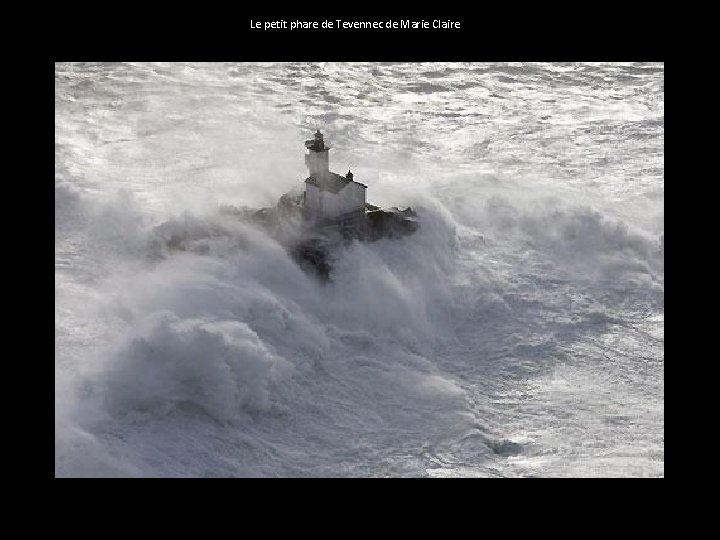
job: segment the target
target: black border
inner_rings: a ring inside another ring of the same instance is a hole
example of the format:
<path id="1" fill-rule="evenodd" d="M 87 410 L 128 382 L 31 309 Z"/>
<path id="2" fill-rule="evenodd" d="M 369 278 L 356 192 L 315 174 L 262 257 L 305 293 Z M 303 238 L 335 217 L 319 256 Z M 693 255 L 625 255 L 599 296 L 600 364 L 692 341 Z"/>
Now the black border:
<path id="1" fill-rule="evenodd" d="M 426 6 L 427 14 L 417 14 L 417 8 L 364 16 L 345 16 L 336 7 L 328 4 L 320 15 L 299 10 L 273 14 L 223 8 L 216 11 L 188 10 L 177 6 L 166 11 L 107 13 L 92 11 L 62 14 L 63 21 L 50 29 L 54 61 L 432 61 L 663 61 L 664 41 L 659 7 L 640 7 L 600 5 L 562 7 L 477 4 L 475 14 L 462 13 L 460 7 Z M 419 29 L 361 29 L 257 30 L 251 28 L 251 21 L 297 20 L 321 22 L 335 19 L 385 22 L 389 20 L 452 20 L 460 23 L 460 29 L 447 30 Z"/>
<path id="2" fill-rule="evenodd" d="M 594 6 L 592 16 L 573 8 L 571 16 L 560 10 L 541 9 L 523 14 L 486 11 L 479 4 L 475 15 L 426 15 L 396 14 L 356 17 L 361 20 L 413 19 L 449 19 L 461 22 L 461 31 L 348 30 L 259 31 L 250 29 L 250 20 L 300 19 L 321 22 L 326 19 L 354 19 L 334 13 L 323 16 L 207 12 L 191 13 L 184 17 L 173 14 L 126 13 L 122 15 L 95 12 L 67 13 L 52 23 L 46 43 L 51 44 L 43 62 L 35 63 L 29 76 L 33 106 L 27 106 L 39 119 L 25 121 L 28 140 L 35 127 L 51 120 L 54 146 L 54 63 L 61 61 L 401 61 L 663 61 L 666 53 L 659 5 L 647 11 Z M 24 303 L 26 324 L 36 324 L 46 298 L 54 298 L 54 230 L 54 188 L 38 192 L 35 183 L 21 182 L 31 192 L 26 196 L 36 200 L 41 197 L 43 209 L 24 234 L 43 240 L 28 250 L 28 264 L 21 270 L 30 274 L 37 300 Z M 54 409 L 54 301 L 48 308 L 48 340 L 38 337 L 37 358 L 53 358 L 53 369 L 48 371 L 48 410 L 41 399 L 30 405 L 40 410 L 29 414 L 38 419 Z M 55 478 L 54 454 L 45 458 L 44 435 L 40 443 L 27 442 L 34 463 L 33 472 L 47 478 Z M 29 441 L 43 432 L 44 422 L 33 422 Z M 54 449 L 54 418 L 51 430 L 47 446 Z M 26 158 L 27 163 L 38 163 L 34 149 Z M 36 388 L 30 393 L 36 397 L 47 390 Z M 524 7 L 512 5 L 508 11 L 522 11 Z M 40 362 L 29 371 L 34 373 L 45 362 Z"/>

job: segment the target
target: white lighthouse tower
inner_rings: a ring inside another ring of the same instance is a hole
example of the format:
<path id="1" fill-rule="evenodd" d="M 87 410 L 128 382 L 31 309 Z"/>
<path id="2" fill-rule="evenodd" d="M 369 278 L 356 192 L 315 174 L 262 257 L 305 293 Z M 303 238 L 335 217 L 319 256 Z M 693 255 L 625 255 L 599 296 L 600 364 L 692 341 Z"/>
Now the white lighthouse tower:
<path id="1" fill-rule="evenodd" d="M 329 172 L 329 151 L 330 147 L 325 147 L 323 136 L 319 129 L 318 129 L 313 138 L 305 141 L 305 146 L 308 150 L 305 156 L 305 161 L 311 176 L 326 176 Z"/>

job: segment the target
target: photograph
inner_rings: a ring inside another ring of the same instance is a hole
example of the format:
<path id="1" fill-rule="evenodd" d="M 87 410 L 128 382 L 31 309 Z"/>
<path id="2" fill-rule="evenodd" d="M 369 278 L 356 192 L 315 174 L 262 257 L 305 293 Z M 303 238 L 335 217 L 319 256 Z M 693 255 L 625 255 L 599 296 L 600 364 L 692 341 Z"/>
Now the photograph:
<path id="1" fill-rule="evenodd" d="M 54 61 L 54 472 L 60 478 L 664 478 L 664 62 L 366 61 L 146 61 L 132 62 Z M 327 29 L 250 21 L 252 33 L 347 32 L 347 36 L 394 30 L 357 24 Z M 412 31 L 437 36 L 464 31 L 459 21 L 429 19 Z"/>

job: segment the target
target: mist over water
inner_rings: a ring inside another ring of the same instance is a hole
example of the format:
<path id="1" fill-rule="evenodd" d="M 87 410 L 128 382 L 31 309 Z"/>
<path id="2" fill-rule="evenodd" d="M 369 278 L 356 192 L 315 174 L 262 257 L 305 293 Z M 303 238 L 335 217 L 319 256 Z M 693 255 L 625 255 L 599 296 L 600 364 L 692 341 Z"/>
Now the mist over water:
<path id="1" fill-rule="evenodd" d="M 134 64 L 56 64 L 56 476 L 663 476 L 664 470 L 664 68 L 663 64 Z M 367 184 L 370 204 L 419 208 L 420 231 L 402 239 L 345 245 L 334 256 L 332 282 L 326 284 L 303 272 L 272 237 L 219 211 L 222 205 L 257 208 L 274 205 L 280 195 L 303 184 L 303 141 L 318 127 L 331 147 L 330 168 Z M 187 250 L 170 252 L 161 248 L 174 235 L 187 239 Z"/>

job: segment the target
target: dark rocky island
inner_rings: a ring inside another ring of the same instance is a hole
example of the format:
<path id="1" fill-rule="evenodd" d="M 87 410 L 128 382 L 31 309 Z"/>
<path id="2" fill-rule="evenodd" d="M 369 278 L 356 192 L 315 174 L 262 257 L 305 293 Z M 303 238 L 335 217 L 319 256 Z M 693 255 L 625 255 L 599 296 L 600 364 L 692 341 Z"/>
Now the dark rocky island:
<path id="1" fill-rule="evenodd" d="M 351 170 L 344 177 L 329 171 L 329 147 L 324 144 L 323 137 L 318 130 L 313 139 L 306 141 L 305 145 L 307 150 L 305 160 L 311 175 L 305 180 L 305 190 L 298 189 L 282 195 L 275 206 L 257 210 L 227 206 L 220 208 L 222 216 L 233 217 L 257 226 L 284 246 L 301 268 L 314 273 L 324 279 L 330 279 L 333 252 L 340 245 L 355 241 L 372 242 L 385 238 L 396 239 L 413 233 L 418 229 L 417 214 L 409 207 L 403 210 L 393 207 L 386 210 L 366 202 L 367 186 L 355 181 Z M 158 240 L 168 249 L 202 251 L 195 241 L 202 237 L 222 236 L 230 233 L 218 224 L 202 226 L 192 232 L 174 229 L 165 235 L 159 227 Z"/>

